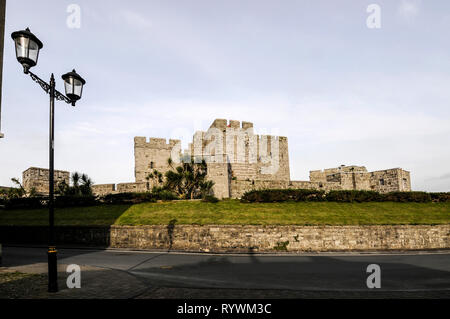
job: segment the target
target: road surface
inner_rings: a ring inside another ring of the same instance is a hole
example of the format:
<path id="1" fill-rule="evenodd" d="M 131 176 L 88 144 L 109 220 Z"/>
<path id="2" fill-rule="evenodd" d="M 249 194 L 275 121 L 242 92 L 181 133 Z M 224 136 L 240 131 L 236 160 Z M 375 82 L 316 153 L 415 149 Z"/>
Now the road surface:
<path id="1" fill-rule="evenodd" d="M 450 251 L 429 252 L 370 254 L 356 253 L 341 253 L 270 255 L 247 254 L 243 255 L 138 251 L 114 249 L 59 249 L 58 258 L 60 264 L 75 264 L 100 267 L 123 271 L 141 279 L 152 287 L 162 287 L 168 289 L 204 289 L 204 291 L 227 290 L 284 291 L 283 296 L 296 291 L 322 293 L 338 297 L 343 293 L 378 293 L 382 292 L 393 293 L 403 292 L 407 294 L 435 292 L 434 296 L 450 297 Z M 3 247 L 3 266 L 11 267 L 46 262 L 46 248 L 16 247 Z M 369 275 L 366 268 L 371 264 L 378 264 L 381 270 L 381 289 L 369 289 L 366 282 Z"/>

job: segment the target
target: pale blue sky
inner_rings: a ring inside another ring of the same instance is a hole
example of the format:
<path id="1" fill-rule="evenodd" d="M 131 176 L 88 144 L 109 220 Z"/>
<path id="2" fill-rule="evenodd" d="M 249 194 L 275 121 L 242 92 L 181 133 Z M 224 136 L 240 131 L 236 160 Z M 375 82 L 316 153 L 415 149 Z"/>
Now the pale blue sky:
<path id="1" fill-rule="evenodd" d="M 6 139 L 0 140 L 0 185 L 11 185 L 10 178 L 21 176 L 21 172 L 31 166 L 48 167 L 48 98 L 38 86 L 23 74 L 20 66 L 16 61 L 10 33 L 28 26 L 44 43 L 38 65 L 32 70 L 46 80 L 54 71 L 59 90 L 63 90 L 61 75 L 74 67 L 87 81 L 83 97 L 75 108 L 59 102 L 57 106 L 56 125 L 56 168 L 88 173 L 96 183 L 134 182 L 133 136 L 180 137 L 186 146 L 195 130 L 205 130 L 215 118 L 252 121 L 258 133 L 275 133 L 288 137 L 292 180 L 307 180 L 309 170 L 346 165 L 364 165 L 370 170 L 398 167 L 411 171 L 413 190 L 450 191 L 450 113 L 449 109 L 450 93 L 450 1 L 363 0 L 319 1 L 206 0 L 162 1 L 79 1 L 45 0 L 38 1 L 8 0 L 7 7 L 4 59 L 2 129 Z M 381 6 L 381 29 L 368 29 L 366 7 L 373 2 Z M 68 4 L 77 3 L 81 9 L 81 29 L 69 29 L 66 24 Z"/>

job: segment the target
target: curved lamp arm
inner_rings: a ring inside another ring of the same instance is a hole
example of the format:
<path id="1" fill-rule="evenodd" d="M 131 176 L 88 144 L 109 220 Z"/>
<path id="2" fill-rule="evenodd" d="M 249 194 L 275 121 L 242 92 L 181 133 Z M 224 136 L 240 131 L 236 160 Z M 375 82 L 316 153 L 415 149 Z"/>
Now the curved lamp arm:
<path id="1" fill-rule="evenodd" d="M 50 84 L 49 84 L 40 78 L 35 74 L 30 71 L 28 71 L 28 73 L 33 81 L 39 84 L 44 91 L 48 94 L 50 94 Z M 74 105 L 74 102 L 63 94 L 58 91 L 55 88 L 55 97 L 57 100 L 67 102 L 65 103 L 70 104 Z"/>

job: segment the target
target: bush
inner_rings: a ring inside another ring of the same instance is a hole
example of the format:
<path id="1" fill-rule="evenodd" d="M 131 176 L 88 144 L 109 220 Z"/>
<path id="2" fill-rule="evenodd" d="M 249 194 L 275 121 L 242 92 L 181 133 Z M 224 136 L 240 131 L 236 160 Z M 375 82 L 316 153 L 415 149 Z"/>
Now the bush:
<path id="1" fill-rule="evenodd" d="M 12 198 L 3 202 L 2 205 L 7 209 L 36 209 L 48 207 L 49 197 L 45 197 L 32 197 Z M 98 205 L 99 203 L 94 196 L 56 196 L 54 202 L 54 207 L 60 208 L 69 207 L 91 206 Z"/>
<path id="2" fill-rule="evenodd" d="M 332 202 L 362 202 L 379 201 L 383 201 L 383 197 L 380 193 L 373 191 L 368 191 L 346 190 L 340 190 L 338 191 L 331 191 L 326 194 L 326 200 Z"/>
<path id="3" fill-rule="evenodd" d="M 46 207 L 48 203 L 48 197 L 23 197 L 21 198 L 12 198 L 8 199 L 3 202 L 5 209 L 36 209 Z"/>
<path id="4" fill-rule="evenodd" d="M 128 193 L 108 194 L 100 198 L 100 201 L 107 204 L 137 204 L 147 202 L 155 202 L 158 200 L 176 200 L 180 198 L 177 195 L 170 191 L 162 188 L 154 188 L 152 192 L 144 192 L 140 193 L 136 192 L 132 193 Z"/>
<path id="5" fill-rule="evenodd" d="M 450 199 L 450 193 L 437 193 L 415 192 L 394 192 L 383 194 L 374 191 L 354 190 L 334 190 L 327 193 L 320 190 L 294 189 L 268 189 L 264 190 L 253 190 L 245 193 L 240 200 L 243 202 L 272 202 L 295 201 L 317 201 L 344 202 L 381 202 L 385 201 L 402 202 L 416 202 L 421 203 L 432 202 L 448 202 Z"/>
<path id="6" fill-rule="evenodd" d="M 145 192 L 147 193 L 126 193 L 108 194 L 100 198 L 101 202 L 108 204 L 135 204 L 147 202 L 156 202 L 156 201 L 153 197 L 152 193 Z"/>
<path id="7" fill-rule="evenodd" d="M 82 207 L 99 205 L 101 203 L 95 198 L 97 197 L 90 195 L 92 196 L 59 196 L 55 197 L 55 207 L 61 208 L 66 207 Z"/>
<path id="8" fill-rule="evenodd" d="M 245 193 L 240 201 L 245 202 L 272 202 L 295 201 L 324 201 L 325 192 L 321 190 L 295 189 L 269 189 L 267 190 L 253 190 Z"/>
<path id="9" fill-rule="evenodd" d="M 401 202 L 420 202 L 422 203 L 427 202 L 431 202 L 431 196 L 429 193 L 423 192 L 390 192 L 392 193 L 383 194 L 383 197 L 385 201 Z"/>
<path id="10" fill-rule="evenodd" d="M 202 200 L 204 202 L 215 203 L 219 202 L 219 199 L 217 197 L 209 195 L 205 196 Z"/>
<path id="11" fill-rule="evenodd" d="M 448 191 L 447 193 L 443 192 L 437 192 L 435 193 L 429 193 L 433 202 L 449 202 L 450 200 L 450 194 Z"/>
<path id="12" fill-rule="evenodd" d="M 169 190 L 159 187 L 154 187 L 152 190 L 152 195 L 155 200 L 165 200 L 163 201 L 176 200 L 180 198 L 173 192 Z"/>
<path id="13" fill-rule="evenodd" d="M 321 190 L 320 190 L 319 190 L 297 189 L 299 190 L 292 190 L 295 192 L 291 192 L 291 195 L 294 201 L 324 201 L 325 199 L 325 191 Z"/>

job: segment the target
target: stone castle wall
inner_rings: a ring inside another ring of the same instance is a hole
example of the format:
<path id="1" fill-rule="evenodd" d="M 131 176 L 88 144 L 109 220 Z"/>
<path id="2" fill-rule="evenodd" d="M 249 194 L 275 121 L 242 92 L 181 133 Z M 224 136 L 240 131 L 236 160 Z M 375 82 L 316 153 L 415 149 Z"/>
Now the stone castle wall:
<path id="1" fill-rule="evenodd" d="M 136 192 L 146 192 L 150 190 L 149 183 L 143 182 L 138 183 L 129 183 L 109 184 L 97 184 L 92 186 L 93 194 L 101 196 L 109 194 L 125 193 Z"/>
<path id="2" fill-rule="evenodd" d="M 410 172 L 397 168 L 395 169 L 389 169 L 385 170 L 377 171 L 370 173 L 370 184 L 373 189 L 380 192 L 384 193 L 394 191 L 411 191 L 411 187 Z"/>
<path id="3" fill-rule="evenodd" d="M 155 169 L 164 174 L 165 172 L 169 170 L 168 159 L 172 157 L 172 149 L 182 141 L 170 139 L 168 144 L 165 138 L 151 138 L 147 141 L 146 137 L 134 137 L 134 143 L 135 167 L 135 181 L 138 183 L 147 182 L 146 177 Z"/>
<path id="4" fill-rule="evenodd" d="M 165 139 L 157 138 L 151 138 L 147 141 L 146 137 L 135 137 L 135 175 L 136 183 L 150 183 L 149 190 L 152 186 L 152 180 L 147 180 L 147 176 L 155 169 L 163 174 L 172 168 L 168 163 L 169 158 L 175 160 L 173 166 L 178 165 L 174 155 L 181 158 L 184 154 L 199 159 L 203 159 L 207 162 L 208 172 L 208 179 L 214 181 L 213 191 L 214 195 L 220 198 L 226 198 L 233 197 L 231 184 L 231 180 L 244 180 L 248 179 L 262 181 L 269 180 L 289 182 L 290 177 L 288 147 L 287 137 L 278 137 L 267 135 L 255 135 L 253 131 L 253 124 L 249 122 L 241 122 L 232 120 L 216 119 L 206 132 L 198 131 L 193 135 L 193 141 L 189 146 L 188 152 L 181 153 L 181 142 L 177 140 L 169 140 L 169 144 Z"/>
<path id="5" fill-rule="evenodd" d="M 22 175 L 23 186 L 26 191 L 29 192 L 34 188 L 38 194 L 47 195 L 49 194 L 49 170 L 42 168 L 31 167 L 23 172 Z M 57 189 L 58 184 L 64 181 L 68 185 L 70 181 L 70 173 L 66 171 L 56 170 L 54 172 L 54 177 L 55 189 Z"/>
<path id="6" fill-rule="evenodd" d="M 314 189 L 327 191 L 334 190 L 342 190 L 342 186 L 338 183 L 330 182 L 327 183 L 306 181 L 276 181 L 268 180 L 264 181 L 258 180 L 232 180 L 231 182 L 232 198 L 241 198 L 244 193 L 248 191 L 254 190 L 275 189 Z"/>
<path id="7" fill-rule="evenodd" d="M 123 248 L 158 249 L 166 249 L 170 247 L 175 250 L 201 251 L 208 252 L 270 252 L 279 251 L 280 247 L 284 247 L 286 251 L 296 252 L 343 251 L 358 250 L 362 251 L 379 250 L 397 250 L 446 249 L 450 248 L 450 225 L 429 226 L 425 225 L 417 225 L 342 226 L 289 226 L 213 225 L 198 226 L 192 225 L 175 225 L 173 232 L 169 233 L 165 225 L 159 226 L 111 226 L 111 246 Z"/>
<path id="8" fill-rule="evenodd" d="M 68 244 L 117 247 L 115 248 L 178 250 L 209 252 L 277 252 L 281 251 L 296 252 L 345 251 L 413 250 L 450 249 L 450 225 L 389 225 L 321 226 L 302 226 L 288 225 L 284 226 L 238 225 L 175 225 L 170 228 L 166 225 L 130 226 L 111 225 L 102 227 L 56 226 L 55 232 L 57 244 Z M 45 244 L 48 240 L 48 227 L 42 226 L 0 226 L 0 242 L 10 244 Z"/>
<path id="9" fill-rule="evenodd" d="M 337 168 L 327 169 L 320 171 L 310 171 L 310 180 L 313 182 L 320 182 L 325 184 L 332 183 L 338 183 L 342 189 L 353 190 L 370 190 L 385 193 L 395 191 L 411 191 L 410 173 L 400 168 L 389 169 L 371 172 L 367 172 L 366 167 L 350 166 L 345 166 L 343 165 Z"/>
<path id="10" fill-rule="evenodd" d="M 208 173 L 207 179 L 214 182 L 213 191 L 214 195 L 219 198 L 240 198 L 247 190 L 275 188 L 281 189 L 294 188 L 329 190 L 369 190 L 378 191 L 383 193 L 393 191 L 411 191 L 410 173 L 399 168 L 370 172 L 363 166 L 342 166 L 320 170 L 310 171 L 310 181 L 294 181 L 290 180 L 288 141 L 286 137 L 254 134 L 253 123 L 221 119 L 216 119 L 206 131 L 196 131 L 193 137 L 193 142 L 189 144 L 188 150 L 182 152 L 180 140 L 157 138 L 135 137 L 134 142 L 135 166 L 135 183 L 123 183 L 116 186 L 111 184 L 101 185 L 94 185 L 94 194 L 104 194 L 108 192 L 132 192 L 147 191 L 152 189 L 154 181 L 147 178 L 150 173 L 156 170 L 163 174 L 177 166 L 184 156 L 193 157 L 197 160 L 206 160 Z M 175 162 L 171 165 L 167 162 L 170 157 Z"/>
<path id="11" fill-rule="evenodd" d="M 92 186 L 92 190 L 95 195 L 97 195 L 101 196 L 109 194 L 116 193 L 116 185 L 114 184 L 96 184 Z"/>

